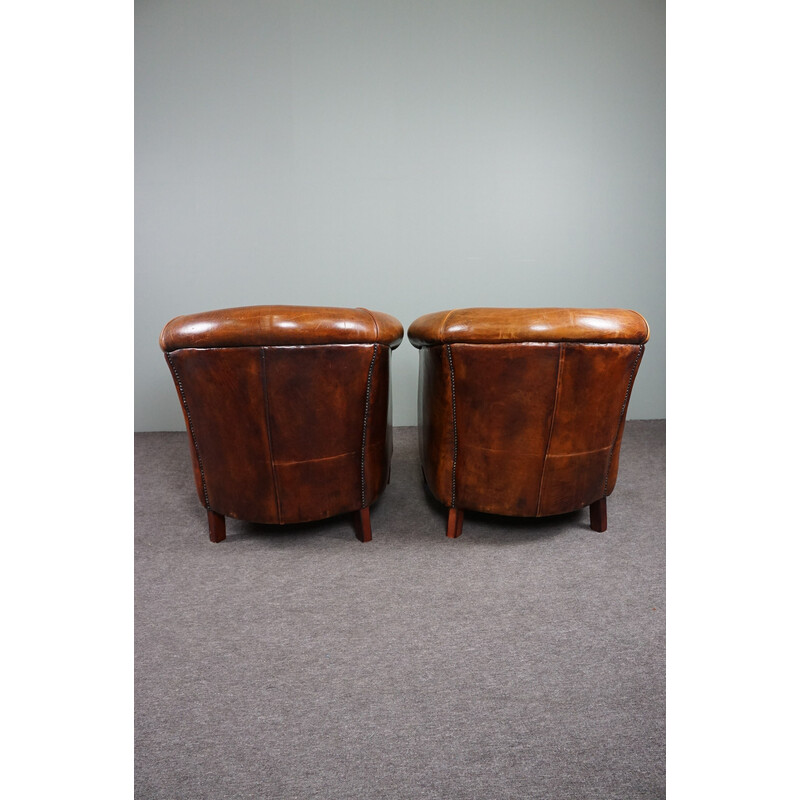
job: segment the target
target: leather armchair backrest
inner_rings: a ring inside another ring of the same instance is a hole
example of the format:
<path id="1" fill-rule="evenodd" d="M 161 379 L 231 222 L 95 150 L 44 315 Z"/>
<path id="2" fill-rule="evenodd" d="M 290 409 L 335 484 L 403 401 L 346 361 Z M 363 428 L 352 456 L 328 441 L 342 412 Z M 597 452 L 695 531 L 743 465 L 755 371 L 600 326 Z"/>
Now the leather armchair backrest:
<path id="1" fill-rule="evenodd" d="M 410 325 L 409 340 L 420 349 L 419 406 L 420 451 L 426 480 L 434 495 L 449 507 L 518 516 L 543 516 L 577 510 L 611 493 L 615 485 L 627 403 L 650 331 L 645 320 L 637 312 L 612 309 L 464 309 L 425 315 Z"/>
<path id="2" fill-rule="evenodd" d="M 179 395 L 189 435 L 198 496 L 205 507 L 222 515 L 262 523 L 289 523 L 316 520 L 368 506 L 386 486 L 391 455 L 390 352 L 402 341 L 403 327 L 394 317 L 365 310 L 285 306 L 257 306 L 181 316 L 166 325 L 159 339 Z"/>

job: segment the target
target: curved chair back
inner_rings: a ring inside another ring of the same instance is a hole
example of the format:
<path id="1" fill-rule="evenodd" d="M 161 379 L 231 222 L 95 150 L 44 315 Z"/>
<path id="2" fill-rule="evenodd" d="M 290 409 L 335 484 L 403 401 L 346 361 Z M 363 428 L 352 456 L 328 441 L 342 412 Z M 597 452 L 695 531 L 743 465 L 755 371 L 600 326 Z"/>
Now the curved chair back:
<path id="1" fill-rule="evenodd" d="M 387 485 L 392 449 L 390 386 L 390 352 L 402 342 L 403 326 L 393 316 L 361 309 L 290 306 L 252 306 L 181 316 L 166 324 L 159 339 L 176 386 L 187 427 L 198 497 L 208 512 L 211 541 L 225 539 L 225 516 L 261 523 L 292 523 L 316 520 L 347 512 L 357 512 L 357 531 L 364 542 L 370 539 L 369 506 Z"/>
<path id="2" fill-rule="evenodd" d="M 544 516 L 564 513 L 591 505 L 593 528 L 605 530 L 605 499 L 615 488 L 627 404 L 649 335 L 648 323 L 637 312 L 617 309 L 517 309 L 475 308 L 439 312 L 420 317 L 408 328 L 409 340 L 420 350 L 419 417 L 420 452 L 426 482 L 436 498 L 451 509 L 447 535 L 458 536 L 464 509 L 516 516 Z"/>

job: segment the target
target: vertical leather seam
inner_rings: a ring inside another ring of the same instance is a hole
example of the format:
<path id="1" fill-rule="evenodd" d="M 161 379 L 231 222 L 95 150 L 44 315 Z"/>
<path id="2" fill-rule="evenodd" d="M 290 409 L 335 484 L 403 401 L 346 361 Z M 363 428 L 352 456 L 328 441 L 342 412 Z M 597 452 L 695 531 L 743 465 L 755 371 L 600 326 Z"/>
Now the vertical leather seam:
<path id="1" fill-rule="evenodd" d="M 443 341 L 444 336 L 444 332 L 445 326 L 450 316 L 454 313 L 455 309 L 451 309 L 444 317 L 440 326 L 439 335 L 439 340 Z"/>
<path id="2" fill-rule="evenodd" d="M 448 342 L 446 346 L 450 372 L 452 407 L 453 437 L 453 461 L 451 491 L 451 507 L 456 508 L 456 473 L 458 453 L 458 440 L 456 410 L 455 378 L 454 372 L 451 346 Z"/>
<path id="3" fill-rule="evenodd" d="M 562 381 L 563 364 L 565 357 L 565 345 L 563 342 L 559 344 L 559 358 L 556 381 L 556 388 L 550 428 L 542 464 L 542 469 L 538 494 L 536 516 L 540 515 L 547 459 L 549 454 L 553 432 L 558 411 Z"/>
<path id="4" fill-rule="evenodd" d="M 618 440 L 629 398 L 632 387 L 633 379 L 644 350 L 644 344 L 639 346 L 638 352 L 630 373 L 626 391 L 621 408 L 614 440 L 608 456 L 604 482 L 603 497 L 607 496 L 610 467 L 618 444 Z"/>
<path id="5" fill-rule="evenodd" d="M 283 524 L 279 487 L 275 465 L 274 452 L 271 431 L 271 426 L 269 408 L 268 384 L 266 370 L 266 353 L 267 347 L 261 347 L 261 366 L 262 388 L 264 399 L 264 409 L 269 451 L 270 464 L 273 481 L 273 486 L 276 508 L 279 524 Z"/>
<path id="6" fill-rule="evenodd" d="M 203 463 L 200 453 L 196 436 L 187 401 L 178 370 L 171 357 L 171 353 L 165 353 L 175 380 L 186 415 L 190 436 L 192 440 L 200 473 L 206 510 L 210 509 L 210 505 L 207 488 Z"/>
<path id="7" fill-rule="evenodd" d="M 366 445 L 368 422 L 369 411 L 371 395 L 371 388 L 373 371 L 378 349 L 378 343 L 373 344 L 373 351 L 367 378 L 364 419 L 363 423 L 361 453 L 361 508 L 366 508 L 366 484 L 365 467 Z"/>
<path id="8" fill-rule="evenodd" d="M 379 338 L 379 328 L 378 323 L 375 317 L 370 310 L 362 307 L 357 310 L 361 310 L 367 313 L 371 319 L 372 319 L 375 331 L 375 336 L 376 342 Z"/>

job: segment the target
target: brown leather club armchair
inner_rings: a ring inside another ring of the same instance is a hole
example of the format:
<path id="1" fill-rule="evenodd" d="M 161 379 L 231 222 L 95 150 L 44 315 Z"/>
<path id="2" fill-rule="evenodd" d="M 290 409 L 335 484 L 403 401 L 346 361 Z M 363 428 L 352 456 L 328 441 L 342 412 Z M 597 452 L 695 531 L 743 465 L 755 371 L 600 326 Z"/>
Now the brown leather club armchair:
<path id="1" fill-rule="evenodd" d="M 390 353 L 403 339 L 403 327 L 397 319 L 386 314 L 359 309 L 288 306 L 251 306 L 180 316 L 165 325 L 159 341 L 173 376 L 185 418 L 198 497 L 207 511 L 211 542 L 225 540 L 225 516 L 257 523 L 294 523 L 316 520 L 354 511 L 356 532 L 361 541 L 371 540 L 369 507 L 388 484 L 392 446 L 390 379 Z"/>
<path id="2" fill-rule="evenodd" d="M 617 477 L 620 447 L 631 390 L 649 335 L 649 325 L 638 312 L 614 309 L 520 309 L 474 308 L 431 313 L 414 321 L 408 331 L 409 341 L 420 350 L 418 410 L 420 449 L 424 478 L 433 495 L 449 508 L 447 535 L 453 539 L 461 534 L 464 509 L 513 516 L 549 516 L 573 511 L 589 505 L 591 528 L 596 531 L 606 531 L 606 498 L 613 491 Z"/>

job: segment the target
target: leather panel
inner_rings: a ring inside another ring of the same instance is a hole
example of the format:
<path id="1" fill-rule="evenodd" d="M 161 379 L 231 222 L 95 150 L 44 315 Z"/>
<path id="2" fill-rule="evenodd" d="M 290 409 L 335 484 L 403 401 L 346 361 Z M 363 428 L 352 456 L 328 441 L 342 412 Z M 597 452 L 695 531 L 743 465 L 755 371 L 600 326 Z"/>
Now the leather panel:
<path id="1" fill-rule="evenodd" d="M 454 442 L 452 400 L 449 363 L 445 346 L 438 346 L 420 351 L 418 394 L 418 430 L 421 464 L 426 481 L 433 495 L 441 502 L 450 507 L 452 498 L 452 483 Z"/>
<path id="2" fill-rule="evenodd" d="M 626 420 L 627 406 L 632 388 L 641 363 L 644 348 L 642 348 L 634 367 L 630 381 L 630 387 L 628 391 L 628 398 L 626 402 L 625 412 L 621 415 L 621 422 L 617 436 L 613 447 L 610 465 L 608 471 L 605 490 L 605 495 L 610 495 L 613 491 L 615 487 L 617 479 L 619 464 L 621 447 Z"/>
<path id="3" fill-rule="evenodd" d="M 175 371 L 176 367 L 171 358 L 170 354 L 165 353 L 164 355 L 175 385 L 184 419 L 186 429 L 189 440 L 189 447 L 194 479 L 197 493 L 200 501 L 204 508 L 207 504 L 205 493 L 205 487 L 198 459 L 198 454 L 194 442 L 194 436 L 184 397 L 180 383 L 180 378 Z"/>
<path id="4" fill-rule="evenodd" d="M 628 387 L 628 381 L 639 350 L 637 345 L 587 345 L 563 344 L 564 356 L 555 418 L 549 452 L 555 455 L 585 452 L 611 447 L 619 427 L 621 411 Z"/>
<path id="5" fill-rule="evenodd" d="M 459 451 L 456 469 L 456 507 L 510 515 L 536 515 L 542 470 L 550 436 L 559 365 L 559 344 L 526 343 L 522 344 L 490 345 L 453 344 L 451 348 L 455 379 L 456 417 Z"/>
<path id="6" fill-rule="evenodd" d="M 304 347 L 265 347 L 265 356 L 271 436 L 275 463 L 288 463 L 330 458 L 347 453 L 358 453 L 360 464 L 365 403 L 369 368 L 373 353 L 373 345 L 323 345 Z"/>
<path id="7" fill-rule="evenodd" d="M 539 490 L 544 460 L 542 453 L 527 454 L 511 451 L 491 451 L 460 443 L 456 498 L 455 507 L 509 516 L 537 516 Z"/>
<path id="8" fill-rule="evenodd" d="M 606 470 L 610 448 L 605 448 L 592 452 L 548 455 L 545 462 L 539 506 L 535 516 L 545 516 L 570 512 L 588 505 L 604 496 L 603 491 Z"/>
<path id="9" fill-rule="evenodd" d="M 282 523 L 297 523 L 321 519 L 360 508 L 360 469 L 361 459 L 360 450 L 325 459 L 316 459 L 290 463 L 275 463 L 275 470 L 280 493 L 280 514 Z"/>
<path id="10" fill-rule="evenodd" d="M 367 427 L 364 445 L 364 491 L 363 506 L 369 506 L 386 487 L 389 475 L 393 446 L 392 429 L 390 367 L 391 351 L 389 347 L 378 345 L 372 371 L 369 411 L 367 418 Z"/>
<path id="11" fill-rule="evenodd" d="M 185 349 L 169 354 L 177 373 L 186 402 L 208 497 L 209 508 L 221 514 L 257 522 L 274 522 L 278 520 L 275 491 L 270 460 L 270 446 L 263 397 L 260 347 L 231 349 Z"/>
<path id="12" fill-rule="evenodd" d="M 564 354 L 556 413 L 542 486 L 539 515 L 555 514 L 583 507 L 606 495 L 606 478 L 612 448 L 620 433 L 621 413 L 629 391 L 632 371 L 639 358 L 640 347 L 635 345 L 563 344 Z"/>
<path id="13" fill-rule="evenodd" d="M 281 522 L 297 522 L 321 518 L 361 508 L 362 483 L 361 464 L 365 406 L 370 365 L 376 348 L 372 345 L 323 345 L 304 347 L 265 347 L 265 359 L 272 449 L 277 479 Z M 382 386 L 375 384 L 371 395 L 380 395 Z"/>

